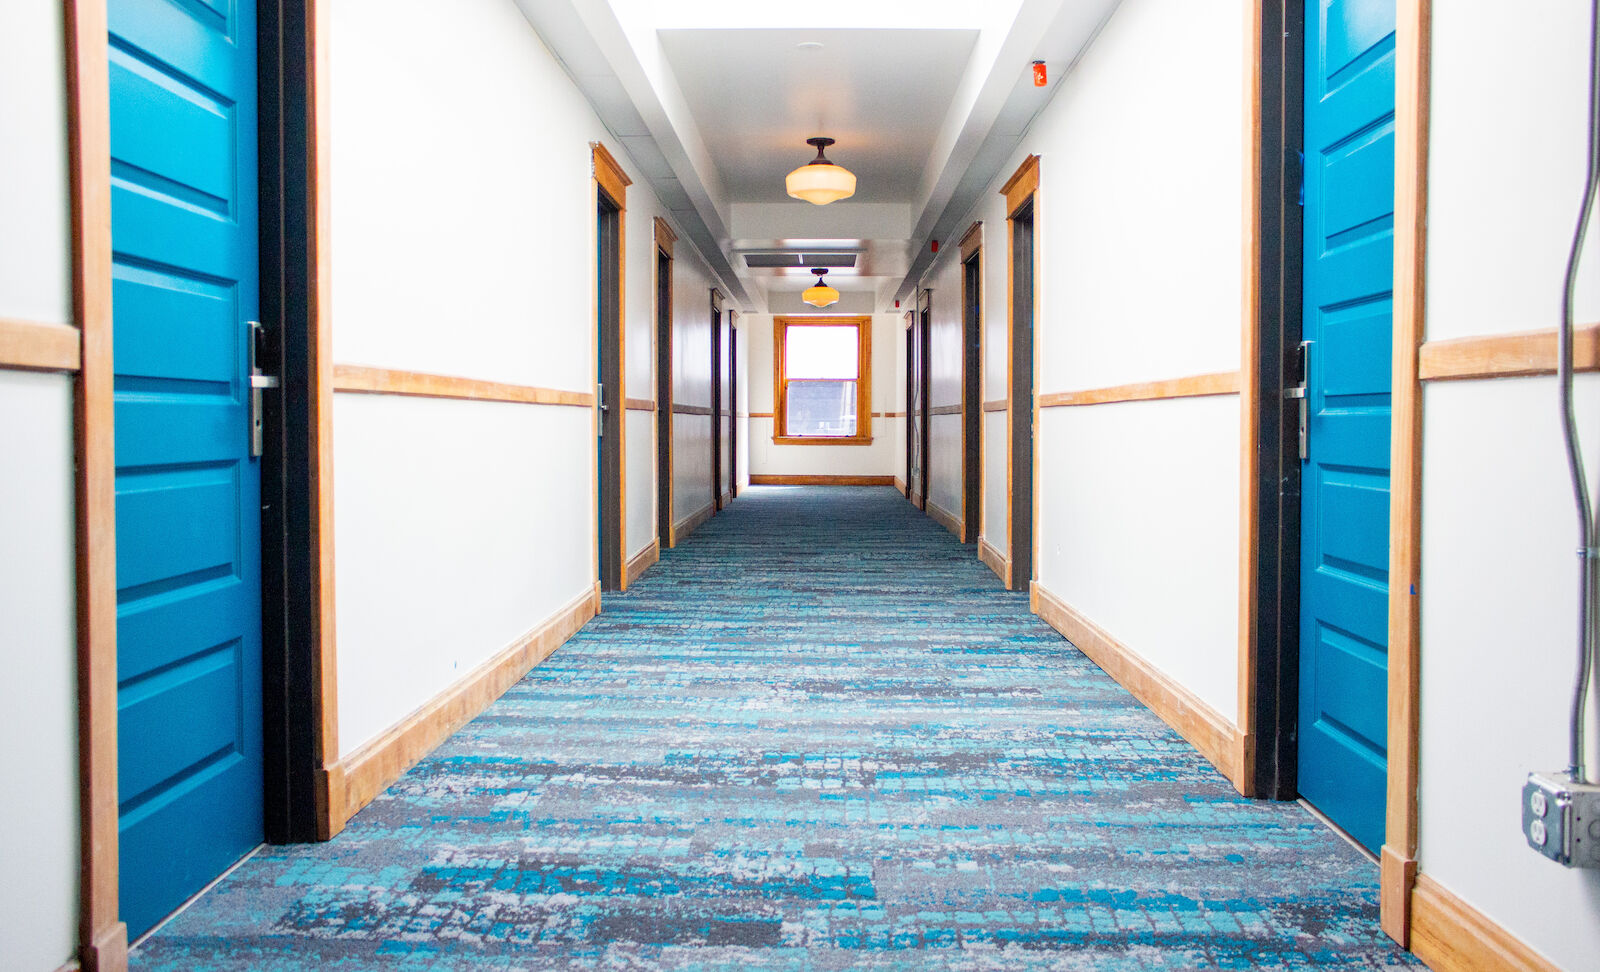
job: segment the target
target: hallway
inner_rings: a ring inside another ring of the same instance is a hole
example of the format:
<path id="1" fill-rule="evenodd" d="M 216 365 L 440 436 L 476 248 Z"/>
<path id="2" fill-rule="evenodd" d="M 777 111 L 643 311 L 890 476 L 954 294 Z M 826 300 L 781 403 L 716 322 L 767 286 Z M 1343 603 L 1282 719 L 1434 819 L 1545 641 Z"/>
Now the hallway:
<path id="1" fill-rule="evenodd" d="M 641 578 L 560 650 L 352 820 L 330 843 L 265 847 L 131 955 L 135 969 L 580 968 L 1375 968 L 1415 964 L 1378 930 L 1378 869 L 1296 804 L 1248 801 L 1178 736 L 1035 616 L 944 530 L 888 488 L 754 487 Z"/>

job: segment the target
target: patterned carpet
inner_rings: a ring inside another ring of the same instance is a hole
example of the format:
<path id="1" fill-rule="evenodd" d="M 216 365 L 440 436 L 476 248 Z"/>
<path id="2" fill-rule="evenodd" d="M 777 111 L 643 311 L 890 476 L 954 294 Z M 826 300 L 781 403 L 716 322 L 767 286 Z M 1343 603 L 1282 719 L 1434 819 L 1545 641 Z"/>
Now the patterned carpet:
<path id="1" fill-rule="evenodd" d="M 1378 931 L 1377 868 L 1296 805 L 1246 801 L 1182 740 L 1036 617 L 963 547 L 889 488 L 751 488 L 623 594 L 606 598 L 604 614 L 360 814 L 329 844 L 265 848 L 133 953 L 135 969 L 901 969 L 1388 968 L 1415 964 Z"/>

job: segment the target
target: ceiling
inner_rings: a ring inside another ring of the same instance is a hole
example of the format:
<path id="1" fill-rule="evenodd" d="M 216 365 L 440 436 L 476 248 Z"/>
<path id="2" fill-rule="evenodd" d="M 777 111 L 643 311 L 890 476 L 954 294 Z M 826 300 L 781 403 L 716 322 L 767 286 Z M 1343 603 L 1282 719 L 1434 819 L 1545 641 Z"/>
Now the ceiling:
<path id="1" fill-rule="evenodd" d="M 822 135 L 836 139 L 827 156 L 858 175 L 857 193 L 849 202 L 914 203 L 921 175 L 979 34 L 978 30 L 834 29 L 703 29 L 658 31 L 662 48 L 721 175 L 724 188 L 733 202 L 788 202 L 782 176 L 815 155 L 804 139 Z"/>
<path id="2" fill-rule="evenodd" d="M 926 0 L 816 0 L 804 7 L 737 0 L 515 0 L 686 236 L 706 258 L 732 304 L 748 312 L 793 312 L 811 276 L 805 268 L 748 267 L 746 253 L 855 254 L 855 265 L 830 271 L 829 281 L 844 294 L 838 309 L 887 311 L 911 296 L 931 260 L 931 242 L 959 233 L 956 225 L 1009 159 L 1029 126 L 1116 7 L 1118 0 Z M 836 139 L 827 156 L 858 175 L 856 195 L 821 208 L 786 197 L 783 176 L 815 155 L 804 139 L 818 134 Z M 1029 63 L 1038 58 L 1050 63 L 1051 86 L 1033 88 Z"/>

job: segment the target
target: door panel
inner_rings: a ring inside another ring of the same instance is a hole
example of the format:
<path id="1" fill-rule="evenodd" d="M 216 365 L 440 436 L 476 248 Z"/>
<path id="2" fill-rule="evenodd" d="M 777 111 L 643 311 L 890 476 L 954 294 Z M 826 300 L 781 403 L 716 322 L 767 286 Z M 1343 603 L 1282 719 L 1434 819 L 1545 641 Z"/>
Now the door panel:
<path id="1" fill-rule="evenodd" d="M 1383 843 L 1386 775 L 1388 545 L 1394 125 L 1394 0 L 1307 0 L 1303 338 L 1310 342 L 1307 361 L 1308 453 L 1302 473 L 1299 788 L 1302 795 L 1374 852 Z"/>
<path id="2" fill-rule="evenodd" d="M 258 462 L 249 455 L 248 325 L 258 312 L 255 17 L 253 0 L 217 6 L 150 0 L 110 0 L 109 14 L 117 520 L 119 768 L 121 912 L 132 936 L 141 934 L 262 840 L 260 485 Z"/>

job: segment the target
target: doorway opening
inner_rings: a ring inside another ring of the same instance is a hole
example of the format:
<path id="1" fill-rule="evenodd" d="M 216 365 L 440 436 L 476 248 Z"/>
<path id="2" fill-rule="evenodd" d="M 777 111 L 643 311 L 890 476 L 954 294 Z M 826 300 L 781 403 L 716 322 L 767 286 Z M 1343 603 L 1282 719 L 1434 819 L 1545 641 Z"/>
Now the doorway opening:
<path id="1" fill-rule="evenodd" d="M 1010 329 L 1008 413 L 1010 455 L 1007 475 L 1011 490 L 1008 523 L 1009 554 L 1008 589 L 1027 589 L 1033 578 L 1034 490 L 1034 255 L 1034 198 L 1031 193 L 1010 215 Z"/>
<path id="2" fill-rule="evenodd" d="M 961 541 L 966 544 L 975 544 L 978 538 L 981 491 L 980 424 L 982 420 L 981 373 L 981 263 L 981 226 L 975 225 L 962 242 L 962 527 Z"/>
<path id="3" fill-rule="evenodd" d="M 720 291 L 713 289 L 711 293 L 711 335 L 710 354 L 711 376 L 711 403 L 710 407 L 711 433 L 710 447 L 711 451 L 711 507 L 713 514 L 723 509 L 726 453 L 723 416 L 725 407 L 726 357 L 725 322 Z"/>
<path id="4" fill-rule="evenodd" d="M 659 543 L 665 547 L 675 546 L 673 527 L 673 335 L 672 331 L 673 269 L 672 246 L 675 236 L 658 217 L 656 224 L 656 380 L 657 532 Z"/>
<path id="5" fill-rule="evenodd" d="M 908 315 L 907 342 L 906 482 L 908 498 L 920 509 L 926 509 L 928 468 L 929 382 L 928 360 L 929 350 L 928 315 L 923 306 L 928 292 L 923 290 L 919 295 L 918 308 Z"/>
<path id="6" fill-rule="evenodd" d="M 1253 366 L 1260 399 L 1252 429 L 1260 464 L 1254 483 L 1258 535 L 1250 719 L 1258 740 L 1250 772 L 1256 795 L 1277 799 L 1303 798 L 1356 841 L 1375 853 L 1385 841 L 1388 768 L 1388 572 L 1392 311 L 1396 6 L 1389 1 L 1344 24 L 1345 10 L 1295 4 L 1263 9 L 1261 81 L 1259 322 Z M 1324 176 L 1353 166 L 1385 177 L 1352 181 Z M 1321 42 L 1331 34 L 1345 39 L 1340 46 Z"/>
<path id="7" fill-rule="evenodd" d="M 621 590 L 624 578 L 622 433 L 624 406 L 622 375 L 621 293 L 622 279 L 622 204 L 601 188 L 597 190 L 596 231 L 597 328 L 598 446 L 597 450 L 598 526 L 597 550 L 601 590 Z"/>

